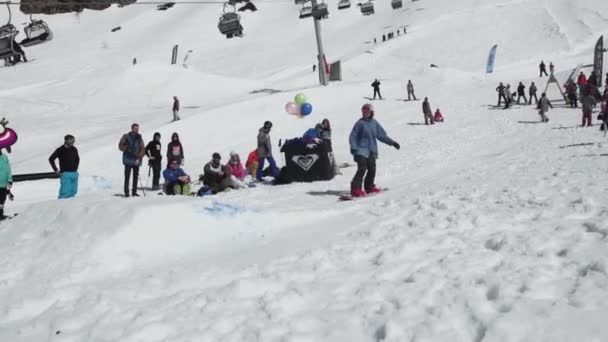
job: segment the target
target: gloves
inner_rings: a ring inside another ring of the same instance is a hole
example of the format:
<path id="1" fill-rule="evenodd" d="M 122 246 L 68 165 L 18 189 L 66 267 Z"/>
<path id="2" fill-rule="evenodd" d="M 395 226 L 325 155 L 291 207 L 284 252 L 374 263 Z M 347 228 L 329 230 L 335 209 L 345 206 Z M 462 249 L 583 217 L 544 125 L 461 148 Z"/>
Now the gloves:
<path id="1" fill-rule="evenodd" d="M 400 150 L 400 144 L 396 142 L 395 143 L 394 141 L 392 146 L 396 148 L 398 150 Z"/>
<path id="2" fill-rule="evenodd" d="M 323 140 L 318 138 L 314 138 L 314 142 L 317 144 L 321 144 L 323 141 Z"/>

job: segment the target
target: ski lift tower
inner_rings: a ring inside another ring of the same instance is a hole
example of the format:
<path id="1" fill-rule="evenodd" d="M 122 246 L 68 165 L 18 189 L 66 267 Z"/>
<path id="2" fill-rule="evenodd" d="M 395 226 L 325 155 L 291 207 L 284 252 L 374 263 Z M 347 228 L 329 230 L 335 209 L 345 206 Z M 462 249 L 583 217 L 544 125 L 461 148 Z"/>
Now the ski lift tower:
<path id="1" fill-rule="evenodd" d="M 318 52 L 318 69 L 320 78 L 320 83 L 324 86 L 328 85 L 329 81 L 329 77 L 326 69 L 325 58 L 323 47 L 321 32 L 321 21 L 319 17 L 313 15 L 314 26 L 317 46 Z M 314 9 L 317 8 L 317 0 L 311 0 L 312 7 L 314 13 Z"/>

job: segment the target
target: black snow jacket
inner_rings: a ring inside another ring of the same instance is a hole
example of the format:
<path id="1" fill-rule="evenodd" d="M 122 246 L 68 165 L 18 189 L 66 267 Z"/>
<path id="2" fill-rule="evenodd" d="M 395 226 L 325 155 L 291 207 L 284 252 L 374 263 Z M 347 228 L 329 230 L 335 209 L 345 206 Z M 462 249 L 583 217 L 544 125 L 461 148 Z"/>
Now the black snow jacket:
<path id="1" fill-rule="evenodd" d="M 146 146 L 145 149 L 145 153 L 148 158 L 154 157 L 153 158 L 158 161 L 162 160 L 162 156 L 161 151 L 162 147 L 160 142 L 155 140 L 151 140 Z"/>
<path id="2" fill-rule="evenodd" d="M 517 89 L 518 95 L 524 96 L 525 94 L 525 86 L 522 84 L 520 84 Z"/>
<path id="3" fill-rule="evenodd" d="M 54 160 L 59 159 L 59 168 L 60 172 L 77 172 L 80 160 L 77 148 L 73 146 L 69 147 L 63 145 L 58 148 L 55 151 L 49 158 L 49 162 L 54 171 L 58 170 Z"/>

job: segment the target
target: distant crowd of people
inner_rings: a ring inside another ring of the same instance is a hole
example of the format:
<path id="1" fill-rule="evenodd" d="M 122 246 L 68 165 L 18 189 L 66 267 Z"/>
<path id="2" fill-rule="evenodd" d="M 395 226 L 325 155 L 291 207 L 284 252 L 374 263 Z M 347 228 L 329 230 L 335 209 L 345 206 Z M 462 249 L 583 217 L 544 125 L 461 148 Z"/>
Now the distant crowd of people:
<path id="1" fill-rule="evenodd" d="M 597 118 L 602 122 L 601 129 L 606 131 L 608 115 L 606 112 L 608 97 L 608 74 L 606 74 L 606 81 L 603 93 L 600 90 L 601 86 L 596 74 L 593 70 L 588 77 L 581 71 L 576 80 L 569 79 L 564 85 L 565 93 L 567 105 L 571 108 L 578 108 L 580 102 L 582 109 L 582 118 L 581 122 L 582 126 L 587 127 L 592 126 L 592 111 L 600 103 L 600 112 Z M 524 104 L 532 105 L 533 99 L 539 114 L 541 122 L 548 122 L 547 112 L 554 106 L 547 97 L 546 93 L 542 93 L 539 101 L 537 94 L 538 89 L 533 81 L 528 88 L 529 100 L 526 96 L 526 86 L 520 81 L 515 93 L 512 92 L 509 84 L 505 85 L 501 82 L 496 89 L 498 96 L 497 108 L 504 102 L 504 109 L 508 108 L 514 103 L 521 104 L 522 98 Z M 539 66 L 539 77 L 547 76 L 552 77 L 554 74 L 555 67 L 551 61 L 549 65 L 549 75 L 547 72 L 545 63 L 542 60 Z"/>

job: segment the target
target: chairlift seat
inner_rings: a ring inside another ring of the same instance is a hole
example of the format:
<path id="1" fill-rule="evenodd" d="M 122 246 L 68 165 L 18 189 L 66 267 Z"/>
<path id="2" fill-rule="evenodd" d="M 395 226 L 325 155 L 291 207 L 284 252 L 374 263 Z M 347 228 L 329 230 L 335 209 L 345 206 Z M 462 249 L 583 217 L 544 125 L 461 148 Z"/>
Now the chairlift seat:
<path id="1" fill-rule="evenodd" d="M 363 3 L 360 8 L 363 15 L 370 15 L 375 13 L 374 10 L 374 6 L 372 2 L 368 1 L 368 2 Z"/>
<path id="2" fill-rule="evenodd" d="M 218 28 L 220 32 L 230 38 L 234 36 L 242 36 L 243 29 L 240 23 L 240 16 L 236 13 L 232 12 L 228 12 L 221 16 L 218 24 Z"/>
<path id="3" fill-rule="evenodd" d="M 318 20 L 328 18 L 328 7 L 326 3 L 320 3 L 315 6 L 313 6 L 312 14 L 314 18 Z"/>
<path id="4" fill-rule="evenodd" d="M 39 20 L 32 20 L 32 22 L 25 27 L 24 30 L 26 37 L 25 39 L 21 41 L 21 45 L 26 46 L 31 46 L 35 45 L 52 40 L 53 36 L 52 32 L 48 26 L 45 21 Z"/>
<path id="5" fill-rule="evenodd" d="M 0 39 L 0 59 L 8 59 L 13 57 L 20 56 L 20 53 L 15 50 L 12 43 L 13 39 L 13 38 L 9 36 L 5 36 L 1 38 Z"/>
<path id="6" fill-rule="evenodd" d="M 312 16 L 312 7 L 308 6 L 304 6 L 300 11 L 299 19 L 307 18 Z"/>
<path id="7" fill-rule="evenodd" d="M 391 3 L 391 5 L 393 9 L 397 9 L 402 8 L 403 4 L 402 0 L 392 0 Z"/>
<path id="8" fill-rule="evenodd" d="M 351 3 L 350 0 L 340 0 L 338 4 L 338 8 L 339 10 L 349 8 L 351 7 Z"/>

